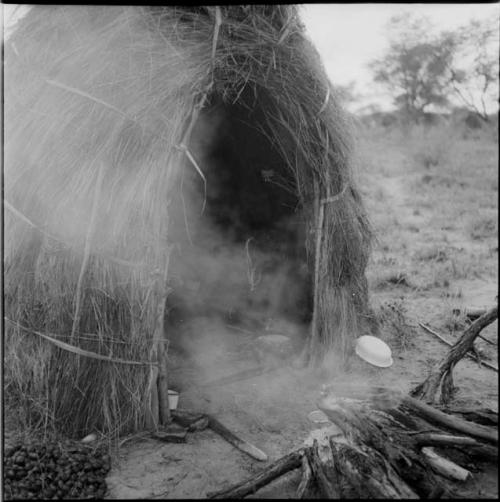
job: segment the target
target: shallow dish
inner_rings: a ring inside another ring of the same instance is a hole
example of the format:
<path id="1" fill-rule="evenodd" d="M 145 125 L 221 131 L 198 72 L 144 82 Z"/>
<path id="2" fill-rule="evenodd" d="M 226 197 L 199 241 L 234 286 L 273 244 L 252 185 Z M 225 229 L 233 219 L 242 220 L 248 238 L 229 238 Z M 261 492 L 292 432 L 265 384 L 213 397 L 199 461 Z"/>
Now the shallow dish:
<path id="1" fill-rule="evenodd" d="M 358 356 L 367 362 L 375 366 L 384 368 L 389 367 L 393 364 L 392 354 L 389 346 L 379 338 L 369 335 L 364 335 L 357 339 L 355 351 Z"/>

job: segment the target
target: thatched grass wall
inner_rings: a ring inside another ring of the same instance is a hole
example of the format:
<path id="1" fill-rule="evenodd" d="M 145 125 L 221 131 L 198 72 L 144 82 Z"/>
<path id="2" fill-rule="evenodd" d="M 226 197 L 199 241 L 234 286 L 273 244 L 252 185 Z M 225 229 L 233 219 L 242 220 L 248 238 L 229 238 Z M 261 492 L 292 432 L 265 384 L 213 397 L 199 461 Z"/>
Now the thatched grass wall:
<path id="1" fill-rule="evenodd" d="M 350 139 L 348 126 L 313 47 L 306 39 L 295 6 L 243 6 L 172 8 L 46 6 L 32 8 L 5 46 L 5 323 L 6 393 L 21 402 L 32 425 L 49 425 L 75 435 L 97 428 L 113 434 L 145 426 L 151 405 L 148 398 L 155 383 L 155 345 L 171 255 L 176 245 L 176 211 L 174 204 L 183 172 L 190 171 L 206 184 L 211 182 L 191 152 L 191 135 L 202 111 L 217 99 L 252 109 L 260 104 L 262 123 L 256 125 L 280 153 L 300 203 L 309 216 L 307 248 L 315 286 L 311 361 L 318 362 L 330 348 L 342 357 L 349 352 L 367 304 L 364 272 L 369 250 L 370 234 L 362 205 L 350 171 Z M 123 360 L 119 362 L 99 361 L 52 344 L 41 333 L 88 351 Z"/>

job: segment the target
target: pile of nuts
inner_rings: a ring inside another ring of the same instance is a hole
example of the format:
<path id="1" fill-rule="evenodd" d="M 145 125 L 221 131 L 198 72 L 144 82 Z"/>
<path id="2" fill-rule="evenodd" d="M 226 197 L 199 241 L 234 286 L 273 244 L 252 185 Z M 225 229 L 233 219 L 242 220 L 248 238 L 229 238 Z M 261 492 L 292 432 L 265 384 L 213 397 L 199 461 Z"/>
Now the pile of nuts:
<path id="1" fill-rule="evenodd" d="M 56 499 L 103 498 L 107 490 L 105 478 L 110 469 L 110 458 L 104 450 L 92 448 L 87 445 L 67 441 L 63 443 L 59 442 L 54 442 L 43 444 L 19 444 L 6 451 L 4 457 L 4 495 L 6 500 L 19 499 Z"/>

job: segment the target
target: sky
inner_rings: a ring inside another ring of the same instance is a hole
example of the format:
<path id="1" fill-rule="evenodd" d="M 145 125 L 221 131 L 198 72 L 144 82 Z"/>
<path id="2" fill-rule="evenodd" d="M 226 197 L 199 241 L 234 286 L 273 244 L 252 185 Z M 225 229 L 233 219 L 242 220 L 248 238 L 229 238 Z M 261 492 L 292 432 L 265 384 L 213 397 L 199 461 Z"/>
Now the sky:
<path id="1" fill-rule="evenodd" d="M 373 83 L 370 72 L 367 66 L 370 60 L 381 57 L 389 44 L 385 32 L 386 24 L 392 16 L 405 12 L 421 16 L 427 16 L 438 31 L 454 29 L 469 22 L 472 18 L 481 19 L 500 16 L 500 3 L 425 4 L 310 4 L 301 6 L 301 14 L 309 36 L 320 53 L 325 68 L 333 84 L 346 85 L 352 81 L 356 81 L 356 89 L 364 97 L 356 107 L 375 102 L 383 108 L 389 108 L 391 103 L 379 85 Z"/>
<path id="2" fill-rule="evenodd" d="M 351 112 L 373 102 L 384 109 L 391 108 L 391 100 L 379 85 L 373 83 L 370 72 L 367 66 L 371 60 L 382 56 L 388 43 L 385 31 L 387 23 L 392 16 L 403 12 L 426 16 L 430 19 L 437 31 L 456 28 L 467 23 L 472 19 L 500 18 L 500 3 L 415 4 L 378 4 L 362 3 L 354 4 L 326 3 L 324 4 L 305 4 L 300 7 L 302 17 L 309 35 L 319 52 L 328 75 L 334 85 L 346 85 L 353 81 L 356 81 L 356 90 L 362 97 Z M 12 13 L 14 5 L 4 5 L 4 21 L 8 33 L 17 18 Z"/>

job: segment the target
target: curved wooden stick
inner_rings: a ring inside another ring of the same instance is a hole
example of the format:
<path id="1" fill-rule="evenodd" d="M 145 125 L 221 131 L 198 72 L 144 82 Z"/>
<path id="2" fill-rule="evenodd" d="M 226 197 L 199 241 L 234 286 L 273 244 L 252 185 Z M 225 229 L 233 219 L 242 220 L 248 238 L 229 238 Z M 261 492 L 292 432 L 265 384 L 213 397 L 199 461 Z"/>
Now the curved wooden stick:
<path id="1" fill-rule="evenodd" d="M 482 330 L 498 318 L 498 306 L 495 306 L 474 322 L 466 329 L 458 341 L 453 346 L 445 357 L 436 365 L 427 379 L 416 387 L 410 393 L 411 396 L 423 399 L 430 403 L 435 402 L 437 392 L 441 388 L 440 402 L 445 403 L 451 398 L 452 384 L 452 371 L 459 360 L 463 358 L 469 350 L 473 348 L 473 342 Z"/>

